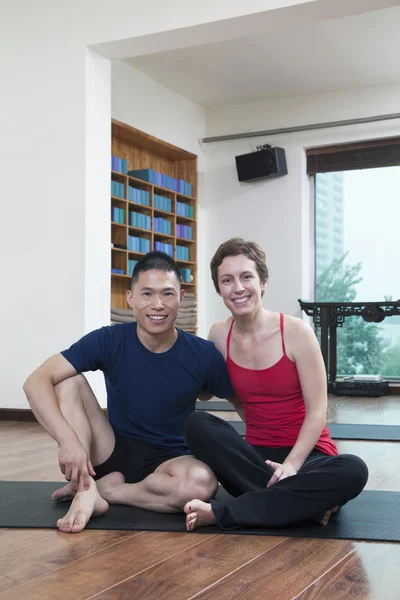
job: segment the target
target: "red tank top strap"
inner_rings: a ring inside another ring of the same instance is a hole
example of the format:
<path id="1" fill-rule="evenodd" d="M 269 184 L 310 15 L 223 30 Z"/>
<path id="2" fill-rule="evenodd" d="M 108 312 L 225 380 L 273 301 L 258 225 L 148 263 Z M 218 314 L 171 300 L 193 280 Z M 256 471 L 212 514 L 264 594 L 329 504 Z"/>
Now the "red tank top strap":
<path id="1" fill-rule="evenodd" d="M 229 330 L 226 343 L 227 359 L 229 356 L 230 341 L 232 329 L 234 322 L 233 318 L 232 321 L 230 328 L 229 329 Z"/>
<path id="2" fill-rule="evenodd" d="M 280 315 L 280 328 L 282 343 L 283 354 L 286 355 L 285 345 L 284 338 L 284 316 L 281 312 Z"/>

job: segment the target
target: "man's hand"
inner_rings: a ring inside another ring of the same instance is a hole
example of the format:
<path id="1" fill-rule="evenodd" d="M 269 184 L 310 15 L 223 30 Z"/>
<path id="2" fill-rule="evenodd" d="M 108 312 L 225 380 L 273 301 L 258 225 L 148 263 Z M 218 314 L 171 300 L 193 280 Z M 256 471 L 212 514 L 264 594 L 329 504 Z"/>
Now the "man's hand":
<path id="1" fill-rule="evenodd" d="M 270 466 L 274 469 L 274 473 L 271 477 L 267 485 L 267 489 L 270 487 L 279 481 L 280 481 L 286 478 L 297 474 L 297 470 L 289 463 L 285 463 L 281 464 L 270 460 L 265 460 L 266 464 Z"/>
<path id="2" fill-rule="evenodd" d="M 60 444 L 58 458 L 61 471 L 65 476 L 66 480 L 71 482 L 71 488 L 75 493 L 78 489 L 79 483 L 81 479 L 85 490 L 88 490 L 90 486 L 90 476 L 94 476 L 95 472 L 89 456 L 80 442 L 78 440 Z"/>

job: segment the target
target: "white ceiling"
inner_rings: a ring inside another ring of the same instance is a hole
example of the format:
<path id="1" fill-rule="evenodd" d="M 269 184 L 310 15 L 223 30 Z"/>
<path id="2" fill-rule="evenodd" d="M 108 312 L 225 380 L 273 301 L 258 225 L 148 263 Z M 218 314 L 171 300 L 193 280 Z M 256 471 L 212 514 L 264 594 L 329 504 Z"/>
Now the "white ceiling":
<path id="1" fill-rule="evenodd" d="M 271 35 L 249 37 L 198 46 L 128 59 L 128 63 L 170 89 L 205 107 L 267 99 L 306 95 L 336 90 L 391 83 L 400 81 L 400 6 L 365 14 L 300 26 L 295 30 L 278 31 Z"/>

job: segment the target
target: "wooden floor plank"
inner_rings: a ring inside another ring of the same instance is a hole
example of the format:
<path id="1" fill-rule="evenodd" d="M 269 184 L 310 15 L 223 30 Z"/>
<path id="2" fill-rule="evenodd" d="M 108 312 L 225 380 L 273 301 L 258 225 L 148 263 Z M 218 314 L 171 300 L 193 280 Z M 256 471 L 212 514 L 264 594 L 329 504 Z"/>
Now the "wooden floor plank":
<path id="1" fill-rule="evenodd" d="M 358 545 L 354 553 L 336 566 L 315 582 L 302 593 L 295 598 L 297 600 L 398 600 L 400 596 L 399 585 L 400 563 L 400 545 L 374 544 L 364 543 Z"/>
<path id="2" fill-rule="evenodd" d="M 345 540 L 290 539 L 237 570 L 225 579 L 196 596 L 196 600 L 231 600 L 235 599 L 246 600 L 290 600 L 319 577 L 355 550 L 355 543 Z"/>
<path id="3" fill-rule="evenodd" d="M 369 471 L 369 478 L 365 489 L 375 489 L 391 491 L 400 491 L 400 471 L 398 467 L 400 463 L 400 443 L 396 442 L 379 442 L 341 441 L 336 444 L 340 453 L 348 453 L 357 455 L 364 460 L 368 467 Z"/>
<path id="4" fill-rule="evenodd" d="M 355 423 L 400 425 L 400 396 L 385 396 L 378 398 L 348 397 L 340 397 L 330 396 L 328 400 L 327 421 L 333 423 Z"/>
<path id="5" fill-rule="evenodd" d="M 49 530 L 19 530 L 7 529 L 1 537 L 0 548 L 0 572 L 4 576 L 0 581 L 0 593 L 15 585 L 46 574 L 63 566 L 94 554 L 104 549 L 113 547 L 121 541 L 140 534 L 140 532 L 120 531 L 85 531 L 78 535 L 69 535 Z"/>
<path id="6" fill-rule="evenodd" d="M 188 550 L 183 554 L 177 555 L 147 570 L 136 575 L 96 596 L 96 600 L 120 600 L 124 598 L 133 598 L 137 600 L 150 598 L 166 600 L 185 600 L 193 596 L 254 558 L 277 546 L 279 547 L 286 538 L 268 537 L 261 536 L 257 537 L 228 535 L 217 535 L 205 542 Z"/>
<path id="7" fill-rule="evenodd" d="M 204 544 L 210 537 L 206 535 L 201 536 L 184 533 L 167 533 L 163 532 L 151 533 L 144 532 L 119 543 L 114 547 L 107 548 L 91 556 L 86 557 L 49 573 L 22 583 L 0 593 L 0 600 L 53 600 L 57 598 L 64 600 L 84 600 L 146 569 L 181 552 L 179 560 L 182 561 L 193 546 Z"/>

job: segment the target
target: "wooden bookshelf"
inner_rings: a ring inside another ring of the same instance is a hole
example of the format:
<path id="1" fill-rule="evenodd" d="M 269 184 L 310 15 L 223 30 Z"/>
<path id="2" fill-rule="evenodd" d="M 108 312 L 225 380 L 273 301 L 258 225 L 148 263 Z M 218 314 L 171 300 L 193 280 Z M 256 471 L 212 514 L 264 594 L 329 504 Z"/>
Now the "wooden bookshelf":
<path id="1" fill-rule="evenodd" d="M 182 282 L 182 287 L 188 292 L 194 293 L 197 300 L 197 156 L 165 142 L 118 121 L 112 119 L 112 154 L 126 160 L 128 164 L 128 171 L 143 169 L 149 169 L 177 179 L 181 179 L 191 184 L 193 192 L 191 196 L 173 191 L 169 188 L 147 182 L 135 177 L 111 169 L 111 180 L 123 185 L 123 197 L 111 195 L 111 216 L 114 208 L 124 209 L 124 223 L 118 223 L 111 220 L 112 268 L 122 270 L 123 273 L 111 273 L 111 305 L 115 308 L 128 308 L 125 293 L 130 284 L 129 260 L 138 260 L 145 253 L 133 251 L 128 248 L 128 235 L 149 239 L 150 250 L 154 250 L 156 241 L 164 242 L 173 245 L 173 257 L 181 269 L 191 269 L 192 279 L 190 283 Z M 148 192 L 150 201 L 148 206 L 129 200 L 129 186 Z M 150 229 L 131 226 L 129 214 L 133 211 L 150 217 Z M 154 231 L 154 220 L 158 216 L 170 222 L 171 234 Z M 154 194 L 168 198 L 171 202 L 172 211 L 166 211 L 155 207 Z M 178 215 L 176 209 L 176 202 L 181 202 L 191 206 L 193 210 L 193 217 Z M 176 235 L 176 226 L 181 224 L 192 227 L 192 239 L 187 239 Z M 176 254 L 176 245 L 188 248 L 188 260 L 178 260 Z M 122 248 L 115 248 L 116 243 Z"/>

